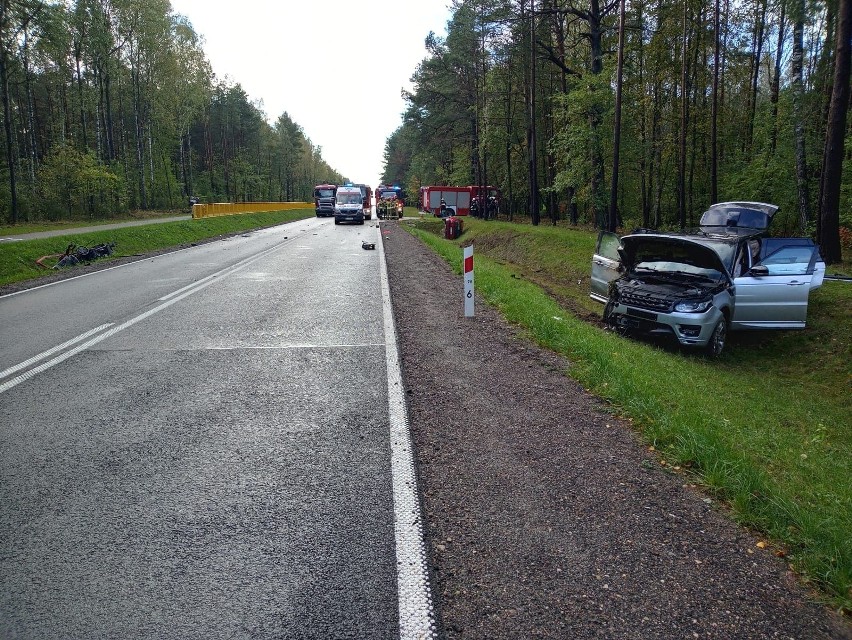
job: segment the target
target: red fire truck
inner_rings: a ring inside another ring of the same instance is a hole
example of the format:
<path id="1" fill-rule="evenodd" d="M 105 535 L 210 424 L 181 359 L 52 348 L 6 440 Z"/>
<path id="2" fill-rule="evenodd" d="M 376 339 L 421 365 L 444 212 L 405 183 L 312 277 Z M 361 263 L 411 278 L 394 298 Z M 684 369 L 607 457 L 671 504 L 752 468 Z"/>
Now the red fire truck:
<path id="1" fill-rule="evenodd" d="M 405 204 L 405 194 L 402 188 L 397 185 L 388 185 L 380 184 L 376 189 L 375 193 L 377 217 L 382 218 L 392 215 L 398 218 L 402 217 Z"/>
<path id="2" fill-rule="evenodd" d="M 471 199 L 476 201 L 478 212 L 476 215 L 490 219 L 495 218 L 499 211 L 501 195 L 500 191 L 497 187 L 491 186 L 484 186 L 480 192 L 480 186 L 469 186 L 471 193 Z"/>
<path id="3" fill-rule="evenodd" d="M 405 206 L 406 199 L 406 195 L 403 189 L 397 185 L 387 185 L 381 184 L 376 188 L 375 195 L 377 202 L 383 195 L 392 193 L 395 194 L 395 198 L 401 201 Z"/>
<path id="4" fill-rule="evenodd" d="M 320 184 L 315 186 L 314 191 L 315 212 L 317 217 L 334 216 L 335 200 L 337 185 L 331 184 Z"/>
<path id="5" fill-rule="evenodd" d="M 371 203 L 372 199 L 372 188 L 364 184 L 359 183 L 352 185 L 361 189 L 363 200 L 363 212 L 364 218 L 368 220 L 371 219 L 372 213 Z"/>
<path id="6" fill-rule="evenodd" d="M 442 202 L 444 211 L 451 208 L 452 212 L 448 215 L 468 215 L 470 211 L 471 195 L 470 187 L 431 186 L 421 188 L 421 201 L 419 205 L 423 211 L 431 213 L 439 218 L 442 214 Z"/>

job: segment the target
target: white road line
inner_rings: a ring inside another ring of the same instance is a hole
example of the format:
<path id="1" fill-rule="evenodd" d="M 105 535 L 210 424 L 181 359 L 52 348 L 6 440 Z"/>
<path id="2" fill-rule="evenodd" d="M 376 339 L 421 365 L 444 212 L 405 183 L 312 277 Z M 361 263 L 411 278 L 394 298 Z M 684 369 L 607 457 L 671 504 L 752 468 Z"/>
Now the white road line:
<path id="1" fill-rule="evenodd" d="M 277 250 L 288 241 L 284 241 L 254 256 L 222 270 L 215 274 L 208 280 L 180 294 L 113 328 L 62 354 L 18 376 L 0 384 L 0 394 L 10 389 L 44 371 L 93 346 L 135 324 L 167 308 L 173 304 L 240 270 L 258 260 Z"/>
<path id="2" fill-rule="evenodd" d="M 380 228 L 377 232 L 377 245 L 380 255 L 380 275 L 382 294 L 387 368 L 391 447 L 391 463 L 394 509 L 394 526 L 396 549 L 399 622 L 399 640 L 432 639 L 437 637 L 436 625 L 428 576 L 420 506 L 418 497 L 412 445 L 397 345 L 397 339 L 389 290 L 386 262 Z"/>
<path id="3" fill-rule="evenodd" d="M 198 286 L 204 284 L 211 279 L 217 277 L 219 273 L 214 273 L 198 280 L 157 299 L 160 301 L 165 301 L 188 290 L 193 289 Z M 252 256 L 234 264 L 229 268 L 236 270 L 254 261 L 259 256 Z M 294 236 L 288 238 L 282 242 L 276 245 L 272 249 L 276 249 L 285 244 L 288 244 L 305 233 L 305 230 L 298 230 Z"/>
<path id="4" fill-rule="evenodd" d="M 314 344 L 308 343 L 260 346 L 256 345 L 214 346 L 203 347 L 201 350 L 282 350 L 314 349 L 318 350 L 329 349 L 356 349 L 385 347 L 385 343 L 327 343 L 329 344 L 319 343 Z"/>
<path id="5" fill-rule="evenodd" d="M 198 280 L 177 290 L 162 297 L 158 298 L 158 301 L 165 301 L 187 290 L 194 288 L 216 276 L 217 274 L 214 273 Z"/>
<path id="6" fill-rule="evenodd" d="M 74 338 L 32 357 L 27 360 L 0 372 L 0 379 L 3 379 L 19 371 L 27 368 L 33 364 L 83 340 L 109 327 L 113 326 L 114 323 L 107 323 L 90 330 Z"/>

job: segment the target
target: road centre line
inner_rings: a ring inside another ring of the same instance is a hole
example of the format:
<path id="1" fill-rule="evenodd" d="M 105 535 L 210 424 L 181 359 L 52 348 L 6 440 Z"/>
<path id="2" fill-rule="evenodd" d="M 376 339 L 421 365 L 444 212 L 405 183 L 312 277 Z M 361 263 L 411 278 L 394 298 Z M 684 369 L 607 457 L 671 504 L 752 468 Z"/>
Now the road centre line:
<path id="1" fill-rule="evenodd" d="M 380 229 L 377 224 L 377 242 L 383 309 L 390 431 L 392 485 L 394 509 L 394 529 L 396 548 L 399 631 L 399 640 L 433 640 L 437 637 L 436 624 L 428 575 L 421 513 L 414 467 L 413 448 L 410 431 L 393 314 L 388 282 L 387 268 Z"/>
<path id="2" fill-rule="evenodd" d="M 3 393 L 45 371 L 75 355 L 93 346 L 135 324 L 165 309 L 179 301 L 235 273 L 254 262 L 264 258 L 269 254 L 279 249 L 289 241 L 285 241 L 274 246 L 238 263 L 213 274 L 214 277 L 200 284 L 194 282 L 196 286 L 166 301 L 119 325 L 115 326 L 80 345 L 18 376 L 0 384 L 0 393 Z"/>
<path id="3" fill-rule="evenodd" d="M 205 283 L 209 280 L 218 276 L 218 273 L 214 273 L 181 288 L 157 299 L 160 301 L 165 301 L 176 295 Z M 259 256 L 251 256 L 230 266 L 233 268 L 237 268 L 245 265 L 247 262 L 252 261 Z M 289 244 L 293 240 L 294 240 L 305 232 L 303 230 L 292 237 L 277 245 L 273 249 L 277 248 L 285 244 Z"/>
<path id="4" fill-rule="evenodd" d="M 0 372 L 0 380 L 4 379 L 17 372 L 27 368 L 33 364 L 83 340 L 99 332 L 104 329 L 111 327 L 115 323 L 107 323 L 88 331 L 63 343 L 34 356 L 25 361 L 4 370 Z"/>
<path id="5" fill-rule="evenodd" d="M 185 291 L 186 290 L 191 289 L 203 283 L 216 276 L 217 274 L 214 273 L 198 280 L 177 290 L 162 297 L 158 298 L 158 301 L 165 301 Z"/>

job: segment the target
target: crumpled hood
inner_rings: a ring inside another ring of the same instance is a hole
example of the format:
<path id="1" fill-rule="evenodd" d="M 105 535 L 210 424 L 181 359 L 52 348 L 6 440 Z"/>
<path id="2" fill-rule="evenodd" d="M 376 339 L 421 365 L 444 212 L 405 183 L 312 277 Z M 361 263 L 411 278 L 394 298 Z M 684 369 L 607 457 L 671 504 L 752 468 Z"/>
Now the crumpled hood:
<path id="1" fill-rule="evenodd" d="M 717 270 L 727 276 L 727 271 L 719 255 L 713 249 L 698 242 L 685 238 L 652 234 L 636 234 L 622 237 L 619 252 L 622 263 L 629 272 L 638 262 L 649 261 L 653 258 L 659 261 L 678 261 L 685 262 L 700 268 Z M 671 256 L 676 256 L 678 260 L 673 260 Z"/>

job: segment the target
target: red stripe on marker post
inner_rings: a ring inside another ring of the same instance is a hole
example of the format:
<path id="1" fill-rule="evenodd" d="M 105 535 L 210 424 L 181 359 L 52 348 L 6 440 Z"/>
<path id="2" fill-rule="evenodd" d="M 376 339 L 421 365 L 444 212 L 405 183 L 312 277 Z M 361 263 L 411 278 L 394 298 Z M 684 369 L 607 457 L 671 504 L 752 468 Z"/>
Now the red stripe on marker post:
<path id="1" fill-rule="evenodd" d="M 474 275 L 473 246 L 471 245 L 463 248 L 464 293 L 465 313 L 465 317 L 474 317 Z"/>

